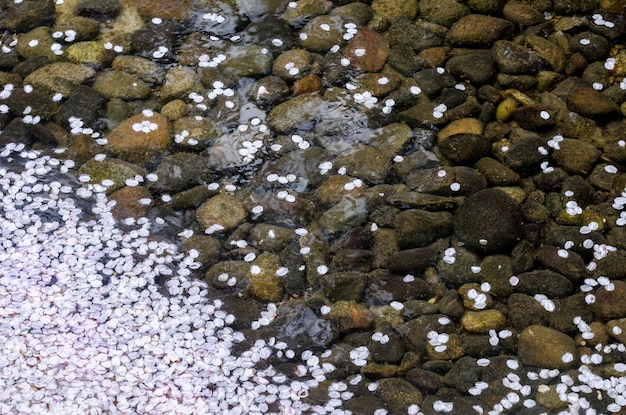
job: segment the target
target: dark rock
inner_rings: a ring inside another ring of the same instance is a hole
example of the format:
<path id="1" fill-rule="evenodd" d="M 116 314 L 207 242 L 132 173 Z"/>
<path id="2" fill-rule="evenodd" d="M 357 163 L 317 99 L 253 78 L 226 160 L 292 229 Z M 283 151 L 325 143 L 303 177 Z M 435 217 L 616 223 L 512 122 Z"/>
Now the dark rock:
<path id="1" fill-rule="evenodd" d="M 473 85 L 477 87 L 486 83 L 494 76 L 494 60 L 490 53 L 486 52 L 474 52 L 451 57 L 446 64 L 446 68 L 454 77 L 467 80 Z"/>
<path id="2" fill-rule="evenodd" d="M 346 401 L 345 402 L 345 408 L 355 414 L 373 414 L 374 408 L 380 408 L 384 406 L 384 404 L 382 400 L 376 396 L 370 395 L 366 395 L 362 396 L 356 396 Z"/>
<path id="3" fill-rule="evenodd" d="M 370 351 L 372 359 L 376 362 L 381 363 L 397 363 L 401 361 L 405 351 L 404 345 L 402 340 L 389 323 L 384 323 L 375 330 L 389 337 L 388 341 L 384 343 L 371 339 L 368 344 L 368 348 Z"/>
<path id="4" fill-rule="evenodd" d="M 572 282 L 562 275 L 552 271 L 546 270 L 535 270 L 518 275 L 519 281 L 518 285 L 515 287 L 515 291 L 521 293 L 533 296 L 537 294 L 542 294 L 550 298 L 561 298 L 572 294 L 573 288 Z"/>
<path id="5" fill-rule="evenodd" d="M 454 217 L 455 233 L 468 249 L 483 254 L 506 252 L 516 244 L 520 235 L 521 216 L 517 204 L 510 196 L 498 189 L 486 189 L 477 192 L 468 198 L 457 210 Z"/>
<path id="6" fill-rule="evenodd" d="M 456 80 L 447 72 L 440 73 L 436 68 L 428 68 L 415 73 L 414 78 L 424 94 L 430 97 L 433 97 L 437 95 L 445 88 L 453 87 L 456 83 Z"/>
<path id="7" fill-rule="evenodd" d="M 148 23 L 132 34 L 131 43 L 136 55 L 150 59 L 154 59 L 160 62 L 171 62 L 175 60 L 181 36 L 187 32 L 187 29 L 179 23 L 174 21 L 165 20 L 158 25 L 152 22 Z"/>
<path id="8" fill-rule="evenodd" d="M 80 0 L 74 9 L 74 13 L 77 15 L 99 20 L 111 20 L 121 13 L 122 7 L 119 0 L 109 0 L 105 1 L 93 0 Z"/>
<path id="9" fill-rule="evenodd" d="M 414 404 L 419 405 L 422 403 L 423 397 L 422 393 L 410 383 L 400 378 L 387 378 L 378 380 L 377 393 L 383 401 L 386 407 L 393 411 L 402 412 L 406 412 L 408 407 Z"/>
<path id="10" fill-rule="evenodd" d="M 547 325 L 548 313 L 541 305 L 541 304 L 532 297 L 524 294 L 514 293 L 509 297 L 507 302 L 508 312 L 508 319 L 511 324 L 516 330 L 521 331 L 530 325 L 536 324 L 539 325 Z"/>
<path id="11" fill-rule="evenodd" d="M 435 249 L 428 247 L 398 251 L 389 258 L 387 266 L 391 272 L 400 274 L 410 272 L 418 273 L 423 272 L 423 270 L 435 263 L 437 256 L 437 252 Z"/>
<path id="12" fill-rule="evenodd" d="M 585 262 L 577 253 L 564 250 L 555 246 L 544 245 L 537 249 L 535 256 L 536 260 L 543 266 L 548 269 L 558 273 L 566 277 L 573 282 L 578 282 L 588 276 Z"/>
<path id="13" fill-rule="evenodd" d="M 554 0 L 552 3 L 554 9 L 557 14 L 562 15 L 577 15 L 575 14 L 583 15 L 591 12 L 597 8 L 597 0 Z"/>
<path id="14" fill-rule="evenodd" d="M 80 118 L 83 122 L 84 126 L 92 128 L 96 127 L 96 123 L 104 116 L 106 103 L 106 99 L 92 88 L 84 85 L 79 85 L 72 93 L 72 94 L 60 109 L 57 116 L 57 120 L 60 124 L 69 129 L 69 121 L 70 117 Z"/>
<path id="15" fill-rule="evenodd" d="M 342 301 L 360 301 L 364 291 L 366 282 L 366 276 L 360 272 L 352 271 L 347 272 L 334 273 L 323 275 L 319 280 L 325 295 L 333 302 L 344 300 Z"/>
<path id="16" fill-rule="evenodd" d="M 476 363 L 476 359 L 466 356 L 455 362 L 455 363 L 451 370 L 443 377 L 443 381 L 446 386 L 451 387 L 465 394 L 470 388 L 474 387 L 475 383 L 479 380 L 479 367 Z"/>
<path id="17" fill-rule="evenodd" d="M 559 143 L 560 149 L 555 150 L 552 156 L 559 166 L 571 174 L 585 175 L 589 174 L 600 157 L 601 153 L 593 144 L 579 139 L 566 139 Z"/>
<path id="18" fill-rule="evenodd" d="M 479 282 L 479 274 L 472 271 L 472 267 L 480 265 L 480 258 L 473 252 L 463 247 L 455 247 L 456 252 L 454 256 L 455 261 L 452 263 L 441 258 L 437 265 L 440 277 L 447 285 L 452 287 L 457 288 L 464 284 L 474 282 Z"/>
<path id="19" fill-rule="evenodd" d="M 537 130 L 553 128 L 556 124 L 554 119 L 546 107 L 539 104 L 534 104 L 532 105 L 523 106 L 513 111 L 513 119 L 518 123 L 520 127 L 529 130 Z"/>
<path id="20" fill-rule="evenodd" d="M 336 339 L 337 334 L 333 329 L 331 323 L 328 319 L 320 319 L 313 310 L 305 305 L 304 301 L 287 302 L 279 307 L 276 319 L 274 321 L 273 327 L 277 327 L 280 337 L 287 343 L 289 348 L 293 349 L 297 353 L 314 348 L 328 348 Z"/>
<path id="21" fill-rule="evenodd" d="M 398 242 L 401 248 L 413 248 L 426 246 L 440 238 L 450 235 L 452 232 L 452 215 L 447 212 L 430 212 L 423 210 L 412 209 L 404 211 L 397 215 L 396 220 L 396 231 Z"/>
<path id="22" fill-rule="evenodd" d="M 600 287 L 594 292 L 595 300 L 590 306 L 591 309 L 596 319 L 607 320 L 617 319 L 626 317 L 626 284 L 622 281 L 612 281 L 614 286 L 612 291 L 607 290 L 606 287 Z"/>
<path id="23" fill-rule="evenodd" d="M 491 255 L 484 258 L 480 264 L 480 279 L 485 282 L 488 282 L 491 286 L 489 293 L 499 297 L 505 298 L 513 292 L 513 288 L 508 280 L 514 275 L 513 268 L 513 262 L 510 256 L 504 255 Z"/>
<path id="24" fill-rule="evenodd" d="M 547 139 L 536 136 L 532 136 L 523 138 L 513 144 L 504 156 L 504 161 L 507 166 L 518 173 L 524 174 L 532 173 L 540 170 L 540 166 L 543 161 L 547 160 L 550 148 L 547 144 Z"/>
<path id="25" fill-rule="evenodd" d="M 491 144 L 485 136 L 477 134 L 465 133 L 450 135 L 440 142 L 439 149 L 444 157 L 445 157 L 455 164 L 470 165 L 491 153 Z"/>
<path id="26" fill-rule="evenodd" d="M 536 88 L 538 81 L 536 76 L 530 75 L 513 75 L 502 73 L 497 73 L 496 80 L 500 87 L 504 89 L 517 89 L 521 91 L 530 91 Z"/>
<path id="27" fill-rule="evenodd" d="M 522 45 L 505 40 L 499 40 L 493 45 L 492 52 L 495 60 L 500 70 L 506 74 L 515 75 L 531 74 L 536 72 L 542 67 L 543 62 L 539 55 L 534 51 Z"/>
<path id="28" fill-rule="evenodd" d="M 554 329 L 565 333 L 578 331 L 577 326 L 574 322 L 577 316 L 585 322 L 590 322 L 594 320 L 593 314 L 585 300 L 586 293 L 578 293 L 571 296 L 554 300 L 555 310 L 547 315 L 549 326 Z"/>
<path id="29" fill-rule="evenodd" d="M 626 251 L 620 249 L 616 251 L 608 252 L 602 260 L 597 262 L 597 266 L 594 275 L 596 278 L 600 276 L 608 276 L 612 279 L 617 280 L 621 280 L 626 279 Z"/>
<path id="30" fill-rule="evenodd" d="M 620 115 L 619 106 L 608 98 L 592 88 L 588 87 L 579 88 L 572 92 L 567 97 L 567 104 L 569 109 L 585 117 L 600 121 L 606 121 L 614 118 Z"/>
<path id="31" fill-rule="evenodd" d="M 609 41 L 604 37 L 591 32 L 583 32 L 571 37 L 569 45 L 571 51 L 580 53 L 582 55 L 590 62 L 604 59 L 608 53 L 610 48 Z"/>
<path id="32" fill-rule="evenodd" d="M 520 175 L 495 159 L 488 157 L 484 157 L 477 162 L 474 166 L 480 173 L 484 177 L 485 177 L 490 184 L 497 186 L 509 186 L 518 184 L 520 181 Z"/>
<path id="33" fill-rule="evenodd" d="M 437 35 L 421 26 L 417 25 L 412 21 L 405 17 L 401 17 L 394 20 L 390 26 L 386 35 L 392 48 L 393 48 L 397 45 L 405 45 L 411 48 L 414 52 L 418 53 L 429 48 L 440 46 L 443 44 L 443 40 Z"/>
<path id="34" fill-rule="evenodd" d="M 433 393 L 440 389 L 444 386 L 442 376 L 433 372 L 419 368 L 415 368 L 408 371 L 406 375 L 406 380 L 415 386 L 419 389 L 427 393 Z"/>
<path id="35" fill-rule="evenodd" d="M 278 54 L 293 48 L 294 42 L 290 32 L 289 24 L 284 20 L 271 15 L 267 15 L 251 22 L 241 34 L 243 43 L 259 45 L 265 47 L 272 52 L 275 56 Z M 278 46 L 271 41 L 279 39 L 283 42 Z"/>
<path id="36" fill-rule="evenodd" d="M 22 118 L 16 117 L 11 120 L 2 131 L 0 135 L 0 144 L 7 144 L 12 142 L 17 143 L 22 143 L 27 145 L 31 145 L 37 142 L 42 143 L 45 145 L 52 146 L 56 144 L 56 139 L 49 129 L 44 127 L 42 124 L 28 124 L 24 123 Z"/>
<path id="37" fill-rule="evenodd" d="M 423 68 L 422 63 L 418 56 L 410 46 L 400 43 L 392 47 L 391 46 L 387 62 L 395 69 L 403 75 L 409 77 L 413 76 L 413 74 Z"/>
<path id="38" fill-rule="evenodd" d="M 50 26 L 55 18 L 55 2 L 52 0 L 35 0 L 31 1 L 21 2 L 8 1 L 0 3 L 0 30 L 6 30 L 16 32 L 27 32 L 37 27 L 44 26 Z"/>
<path id="39" fill-rule="evenodd" d="M 433 294 L 432 289 L 428 283 L 420 278 L 415 278 L 412 282 L 407 282 L 395 275 L 391 275 L 385 270 L 376 270 L 368 274 L 368 286 L 365 293 L 364 300 L 369 305 L 386 305 L 391 301 L 400 301 L 402 302 L 416 299 L 419 300 L 426 300 L 431 298 Z"/>
<path id="40" fill-rule="evenodd" d="M 464 312 L 464 308 L 463 303 L 461 299 L 456 290 L 452 289 L 445 292 L 442 298 L 437 301 L 437 305 L 439 312 L 453 318 L 457 319 L 461 317 Z"/>

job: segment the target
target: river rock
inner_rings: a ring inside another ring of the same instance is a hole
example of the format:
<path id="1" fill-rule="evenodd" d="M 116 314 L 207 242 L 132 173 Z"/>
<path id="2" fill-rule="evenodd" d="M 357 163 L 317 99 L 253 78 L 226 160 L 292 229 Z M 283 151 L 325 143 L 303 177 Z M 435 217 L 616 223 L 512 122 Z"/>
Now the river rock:
<path id="1" fill-rule="evenodd" d="M 453 229 L 452 220 L 452 215 L 448 212 L 429 212 L 424 210 L 412 209 L 403 211 L 396 216 L 396 233 L 398 242 L 401 248 L 413 248 L 426 246 L 440 238 L 450 235 Z"/>
<path id="2" fill-rule="evenodd" d="M 500 40 L 494 43 L 492 50 L 494 58 L 500 70 L 506 74 L 515 75 L 531 74 L 537 72 L 542 66 L 542 61 L 539 55 L 534 51 L 522 45 L 506 40 Z"/>
<path id="3" fill-rule="evenodd" d="M 150 86 L 133 75 L 118 71 L 110 71 L 98 74 L 93 84 L 93 89 L 102 95 L 109 99 L 114 98 L 118 98 L 124 100 L 136 100 L 145 98 L 149 96 L 151 92 Z"/>
<path id="4" fill-rule="evenodd" d="M 195 185 L 212 182 L 213 178 L 211 171 L 208 165 L 208 159 L 200 155 L 192 153 L 179 152 L 175 154 L 164 157 L 160 162 L 157 168 L 154 172 L 158 177 L 157 181 L 150 184 L 150 189 L 157 192 L 176 193 L 187 189 Z"/>
<path id="5" fill-rule="evenodd" d="M 506 20 L 494 17 L 478 14 L 471 14 L 463 17 L 453 24 L 447 34 L 446 40 L 450 45 L 460 47 L 479 47 L 489 48 L 498 40 L 509 38 L 513 34 L 514 28 L 514 24 Z"/>
<path id="6" fill-rule="evenodd" d="M 526 4 L 522 2 L 513 1 L 504 5 L 503 12 L 506 19 L 518 25 L 523 28 L 526 27 L 536 25 L 544 21 L 544 14 L 529 4 Z"/>
<path id="7" fill-rule="evenodd" d="M 37 27 L 50 25 L 55 20 L 55 3 L 51 0 L 35 0 L 23 2 L 7 2 L 0 6 L 0 30 L 8 30 L 14 32 L 27 32 Z"/>
<path id="8" fill-rule="evenodd" d="M 519 282 L 515 289 L 518 292 L 533 296 L 537 294 L 542 294 L 550 298 L 558 298 L 567 296 L 571 294 L 573 290 L 573 286 L 570 280 L 563 276 L 555 272 L 547 270 L 535 270 L 528 272 L 522 273 L 518 275 Z"/>
<path id="9" fill-rule="evenodd" d="M 423 397 L 422 393 L 414 386 L 405 380 L 398 378 L 385 378 L 378 381 L 377 393 L 388 408 L 395 412 L 406 412 L 408 407 L 412 405 L 418 405 L 422 403 Z"/>
<path id="10" fill-rule="evenodd" d="M 372 8 L 374 12 L 382 16 L 386 19 L 391 22 L 400 17 L 412 19 L 416 16 L 418 9 L 418 0 L 373 0 L 372 4 Z"/>
<path id="11" fill-rule="evenodd" d="M 612 292 L 603 287 L 598 288 L 595 292 L 595 301 L 590 306 L 591 309 L 596 319 L 608 320 L 626 318 L 626 283 L 619 281 L 611 281 L 614 286 Z"/>
<path id="12" fill-rule="evenodd" d="M 285 133 L 311 123 L 318 117 L 321 111 L 325 106 L 325 100 L 315 93 L 309 94 L 302 94 L 276 106 L 269 112 L 268 122 L 273 129 L 279 133 Z"/>
<path id="13" fill-rule="evenodd" d="M 585 117 L 600 121 L 613 119 L 621 114 L 618 105 L 594 89 L 589 87 L 578 88 L 567 96 L 567 104 L 569 109 Z"/>
<path id="14" fill-rule="evenodd" d="M 477 87 L 486 83 L 494 76 L 495 66 L 495 62 L 491 54 L 486 52 L 478 51 L 451 57 L 446 64 L 446 68 L 450 73 L 456 77 L 467 80 Z"/>
<path id="15" fill-rule="evenodd" d="M 324 275 L 320 278 L 320 283 L 323 291 L 327 298 L 334 302 L 339 301 L 360 301 L 364 291 L 367 278 L 366 275 L 355 271 L 347 271 L 349 272 L 331 273 Z"/>
<path id="16" fill-rule="evenodd" d="M 140 114 L 138 114 L 125 120 L 109 133 L 108 138 L 108 150 L 115 155 L 121 156 L 126 160 L 140 165 L 144 165 L 153 161 L 162 154 L 170 145 L 169 129 L 167 119 L 159 113 L 147 110 Z"/>
<path id="17" fill-rule="evenodd" d="M 95 70 L 83 65 L 75 64 L 64 62 L 59 62 L 44 66 L 44 67 L 33 72 L 24 79 L 24 84 L 30 84 L 34 87 L 51 94 L 60 93 L 66 96 L 70 95 L 76 87 L 95 75 Z"/>
<path id="18" fill-rule="evenodd" d="M 589 62 L 591 62 L 604 59 L 607 55 L 610 47 L 609 42 L 605 37 L 591 32 L 583 32 L 571 37 L 569 44 L 570 49 L 573 53 L 577 52 L 584 56 Z"/>
<path id="19" fill-rule="evenodd" d="M 233 229 L 242 223 L 246 219 L 247 214 L 242 203 L 237 197 L 226 194 L 218 194 L 208 200 L 199 207 L 196 212 L 196 216 L 199 223 L 205 229 L 216 225 L 223 227 L 222 231 L 228 231 Z"/>
<path id="20" fill-rule="evenodd" d="M 454 216 L 454 223 L 455 233 L 467 248 L 475 252 L 484 254 L 506 252 L 516 244 L 520 235 L 521 217 L 517 204 L 513 199 L 500 190 L 493 188 L 479 191 L 469 197 L 457 210 Z"/>
<path id="21" fill-rule="evenodd" d="M 600 157 L 601 153 L 593 144 L 579 139 L 569 139 L 567 138 L 559 143 L 559 149 L 555 150 L 552 157 L 556 161 L 558 165 L 569 173 L 585 176 L 589 174 Z"/>
<path id="22" fill-rule="evenodd" d="M 281 300 L 284 289 L 280 278 L 276 275 L 278 270 L 282 266 L 280 259 L 277 255 L 268 252 L 264 252 L 253 261 L 248 272 L 248 277 L 250 284 L 249 288 L 252 294 L 261 301 L 270 302 L 276 302 Z"/>
<path id="23" fill-rule="evenodd" d="M 375 31 L 365 28 L 361 28 L 353 38 L 348 43 L 343 51 L 344 56 L 349 59 L 352 67 L 355 71 L 362 72 L 377 72 L 383 68 L 389 54 L 389 43 L 385 37 Z"/>
<path id="24" fill-rule="evenodd" d="M 439 149 L 443 156 L 455 164 L 469 165 L 490 154 L 491 150 L 491 143 L 485 136 L 477 134 L 467 133 L 461 133 L 448 136 L 439 143 Z"/>
<path id="25" fill-rule="evenodd" d="M 518 346 L 518 351 L 520 359 L 525 365 L 552 369 L 567 370 L 576 364 L 578 356 L 575 343 L 572 338 L 558 331 L 545 327 L 537 325 L 533 325 L 528 327 L 520 334 Z"/>

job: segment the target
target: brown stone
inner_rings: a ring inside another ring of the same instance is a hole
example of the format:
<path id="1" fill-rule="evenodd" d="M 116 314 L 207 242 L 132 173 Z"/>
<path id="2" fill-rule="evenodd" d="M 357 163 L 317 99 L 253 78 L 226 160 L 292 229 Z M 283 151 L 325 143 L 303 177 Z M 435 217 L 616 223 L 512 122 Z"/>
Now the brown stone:
<path id="1" fill-rule="evenodd" d="M 141 165 L 149 164 L 168 149 L 171 142 L 168 123 L 166 117 L 156 112 L 152 112 L 152 116 L 147 116 L 142 113 L 129 118 L 120 123 L 108 136 L 108 145 L 111 152 L 115 155 L 120 156 L 127 161 Z M 156 128 L 151 129 L 147 132 L 134 130 L 143 124 L 147 125 L 152 123 L 156 124 Z"/>
<path id="2" fill-rule="evenodd" d="M 355 36 L 350 41 L 344 50 L 344 55 L 350 60 L 352 68 L 357 71 L 370 72 L 376 72 L 382 69 L 388 57 L 390 48 L 387 39 L 380 34 L 372 30 L 365 28 L 361 28 Z"/>
<path id="3" fill-rule="evenodd" d="M 116 203 L 112 210 L 112 214 L 116 219 L 121 220 L 128 218 L 134 218 L 136 219 L 147 216 L 150 206 L 139 203 L 139 200 L 145 198 L 151 198 L 151 194 L 146 188 L 138 186 L 126 186 L 114 192 L 110 195 L 109 199 L 115 201 Z"/>

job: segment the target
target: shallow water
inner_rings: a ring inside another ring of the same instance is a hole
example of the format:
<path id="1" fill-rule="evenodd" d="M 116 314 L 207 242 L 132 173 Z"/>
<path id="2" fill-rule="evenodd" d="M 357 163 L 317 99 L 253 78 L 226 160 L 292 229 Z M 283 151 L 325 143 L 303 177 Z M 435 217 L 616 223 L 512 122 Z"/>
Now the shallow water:
<path id="1" fill-rule="evenodd" d="M 0 413 L 323 413 L 525 413 L 598 413 L 620 411 L 625 401 L 623 366 L 626 348 L 606 331 L 621 315 L 598 318 L 579 304 L 593 293 L 613 291 L 622 274 L 595 278 L 592 267 L 611 252 L 621 253 L 624 247 L 608 244 L 609 230 L 620 227 L 620 193 L 599 185 L 576 203 L 598 210 L 568 224 L 576 231 L 593 224 L 606 234 L 592 235 L 591 246 L 547 238 L 542 232 L 557 221 L 553 212 L 548 224 L 525 217 L 524 242 L 558 246 L 560 255 L 578 254 L 589 273 L 557 299 L 545 296 L 555 287 L 524 282 L 529 320 L 564 331 L 572 345 L 555 365 L 578 362 L 561 371 L 523 363 L 517 347 L 526 309 L 513 316 L 510 298 L 520 280 L 511 272 L 503 286 L 474 278 L 488 262 L 503 259 L 465 249 L 449 219 L 466 197 L 480 188 L 480 179 L 465 162 L 444 161 L 435 143 L 452 101 L 473 97 L 476 88 L 464 79 L 454 79 L 441 95 L 432 94 L 431 119 L 409 129 L 414 119 L 402 112 L 416 107 L 424 95 L 410 77 L 389 66 L 363 73 L 342 54 L 356 27 L 366 32 L 361 16 L 326 15 L 339 5 L 329 2 L 261 2 L 238 4 L 239 11 L 207 11 L 205 2 L 193 2 L 184 24 L 151 20 L 148 46 L 126 36 L 145 25 L 132 4 L 124 3 L 120 16 L 90 15 L 101 20 L 96 42 L 110 42 L 115 55 L 142 55 L 163 71 L 186 66 L 194 71 L 193 85 L 164 102 L 162 82 L 149 83 L 152 93 L 140 98 L 110 98 L 103 117 L 68 134 L 44 106 L 36 105 L 57 145 L 41 140 L 42 135 L 12 136 L 30 143 L 22 148 L 9 145 L 0 159 L 4 226 L 2 249 L 0 344 L 7 352 L 0 362 L 5 378 L 0 383 Z M 138 183 L 123 182 L 117 187 L 147 189 L 145 210 L 135 205 L 138 220 L 112 219 L 106 186 L 80 179 L 80 164 L 99 155 L 129 160 L 145 171 Z M 137 137 L 150 131 L 152 111 L 164 111 L 178 97 L 182 115 L 169 119 L 171 142 L 158 154 L 116 153 L 109 143 L 95 141 L 109 135 L 130 116 L 143 113 L 145 123 L 132 125 Z M 532 163 L 509 194 L 537 198 L 542 207 L 553 207 L 570 197 L 559 182 L 576 175 L 575 169 L 542 185 L 547 203 L 535 193 L 542 182 L 533 173 L 566 166 L 556 157 L 541 158 Z M 323 38 L 339 24 L 339 45 L 309 54 L 301 72 L 293 61 L 283 68 L 265 65 L 300 43 L 307 23 L 316 15 L 328 18 L 308 35 Z M 270 112 L 281 103 L 297 100 L 292 90 L 268 89 L 259 81 L 270 73 L 282 77 L 292 89 L 303 74 L 319 76 L 322 86 L 305 95 L 307 101 L 285 118 Z M 223 232 L 219 220 L 203 227 L 196 215 L 201 203 L 225 194 L 233 203 L 220 219 L 240 209 L 244 216 Z M 185 152 L 204 157 L 211 170 L 182 170 L 194 163 L 190 156 L 152 184 L 147 174 L 158 172 L 170 155 Z M 469 331 L 460 318 L 485 309 L 499 312 L 505 322 L 487 330 Z M 531 132 L 515 130 L 492 134 L 488 155 L 505 162 L 504 149 Z M 43 174 L 24 166 L 50 152 L 59 158 L 77 158 L 76 166 L 61 173 L 53 162 Z M 183 118 L 212 122 L 212 132 L 205 130 L 190 139 L 171 125 Z M 56 182 L 69 188 L 63 198 L 71 207 L 57 205 L 58 195 L 28 187 L 18 176 L 42 185 Z M 569 298 L 588 320 L 558 321 L 548 313 L 564 311 Z M 529 248 L 521 243 L 498 253 L 509 258 L 496 268 L 511 266 L 511 258 L 534 261 L 518 252 Z M 591 321 L 599 324 L 607 340 L 594 348 L 587 344 Z M 15 106 L 1 109 L 0 127 L 30 112 Z M 93 78 L 110 71 L 111 59 L 104 57 L 84 84 L 96 87 Z M 496 132 L 495 106 L 484 105 L 481 112 Z M 538 153 L 556 153 L 559 141 L 546 139 Z M 0 104 L 19 97 L 21 84 L 2 94 Z M 622 166 L 606 153 L 592 164 L 610 163 L 618 173 Z M 78 2 L 57 2 L 58 19 Z M 1 42 L 10 52 L 17 46 L 8 32 Z M 20 51 L 19 60 L 36 66 L 35 57 Z M 368 24 L 384 33 L 384 23 L 372 17 Z M 407 235 L 413 221 L 421 221 L 423 228 Z M 319 7 L 311 14 L 297 8 L 306 4 Z M 421 242 L 421 229 L 437 235 Z M 285 20 L 299 9 L 300 17 L 288 25 Z M 537 128 L 543 138 L 559 132 Z M 544 269 L 533 263 L 524 272 Z M 429 229 L 440 220 L 444 230 Z M 397 217 L 411 218 L 409 223 L 397 223 Z M 201 237 L 204 244 L 192 243 L 192 236 Z M 66 51 L 74 39 L 61 43 Z"/>

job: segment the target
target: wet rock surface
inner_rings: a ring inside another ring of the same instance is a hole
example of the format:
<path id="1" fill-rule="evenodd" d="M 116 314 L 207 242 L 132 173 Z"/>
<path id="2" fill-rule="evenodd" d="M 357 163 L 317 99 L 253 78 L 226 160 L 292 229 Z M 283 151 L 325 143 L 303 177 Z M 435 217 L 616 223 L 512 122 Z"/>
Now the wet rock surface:
<path id="1" fill-rule="evenodd" d="M 294 413 L 330 413 L 338 407 L 360 413 L 469 413 L 474 410 L 519 413 L 557 413 L 588 398 L 598 412 L 619 412 L 615 390 L 593 382 L 594 376 L 622 377 L 626 323 L 626 212 L 626 141 L 623 136 L 626 101 L 626 55 L 621 44 L 621 2 L 569 1 L 540 2 L 375 0 L 366 2 L 304 0 L 248 3 L 232 1 L 168 2 L 78 2 L 0 2 L 0 145 L 16 142 L 41 151 L 61 147 L 76 163 L 76 175 L 90 192 L 102 187 L 113 202 L 112 216 L 130 231 L 141 218 L 159 219 L 155 239 L 173 241 L 182 251 L 193 254 L 199 266 L 184 275 L 209 287 L 207 295 L 225 299 L 250 344 L 261 338 L 288 344 L 267 361 L 293 379 L 308 378 L 312 384 L 299 384 Z M 265 412 L 280 413 L 282 403 L 270 402 Z M 13 166 L 7 152 L 0 160 L 2 170 Z"/>

